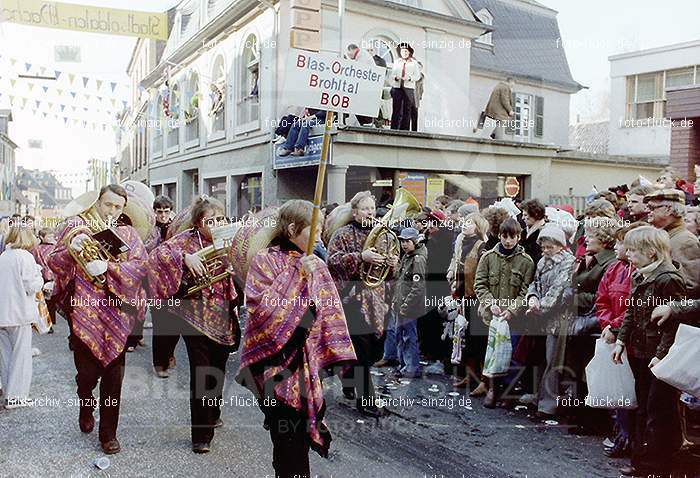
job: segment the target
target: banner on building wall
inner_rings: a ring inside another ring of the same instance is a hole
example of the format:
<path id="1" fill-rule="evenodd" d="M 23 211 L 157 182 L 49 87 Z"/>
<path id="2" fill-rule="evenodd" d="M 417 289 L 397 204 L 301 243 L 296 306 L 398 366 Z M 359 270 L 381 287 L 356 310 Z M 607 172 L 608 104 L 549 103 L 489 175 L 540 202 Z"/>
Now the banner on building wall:
<path id="1" fill-rule="evenodd" d="M 411 192 L 422 205 L 426 205 L 426 176 L 422 174 L 415 174 L 413 173 L 399 172 L 399 186 Z"/>
<path id="2" fill-rule="evenodd" d="M 377 117 L 386 73 L 385 69 L 374 65 L 367 65 L 351 60 L 340 59 L 336 55 L 328 53 L 315 53 L 290 48 L 285 81 L 284 94 L 289 103 L 295 106 L 306 107 L 322 110 L 341 112 L 373 117 Z"/>
<path id="3" fill-rule="evenodd" d="M 100 7 L 39 0 L 0 0 L 0 21 L 4 21 L 33 26 L 86 32 L 139 37 L 167 41 L 168 33 L 167 14 Z"/>
<path id="4" fill-rule="evenodd" d="M 426 201 L 425 205 L 431 208 L 436 198 L 444 194 L 445 180 L 441 178 L 428 178 L 426 181 Z"/>
<path id="5" fill-rule="evenodd" d="M 277 152 L 278 148 L 273 144 L 274 169 L 282 169 L 307 166 L 317 166 L 320 161 L 323 139 L 323 134 L 316 136 L 309 136 L 307 144 L 305 156 L 295 156 L 291 155 L 283 156 L 279 156 Z M 329 151 L 328 164 L 332 164 L 332 137 Z"/>

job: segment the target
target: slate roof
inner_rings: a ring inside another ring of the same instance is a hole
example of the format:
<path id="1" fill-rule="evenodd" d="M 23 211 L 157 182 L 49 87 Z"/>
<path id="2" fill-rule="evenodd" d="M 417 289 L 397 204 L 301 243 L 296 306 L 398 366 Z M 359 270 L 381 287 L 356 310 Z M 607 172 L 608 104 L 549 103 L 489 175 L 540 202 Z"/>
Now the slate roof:
<path id="1" fill-rule="evenodd" d="M 597 154 L 608 154 L 609 128 L 609 121 L 600 121 L 602 122 L 584 123 L 580 123 L 569 126 L 569 144 L 574 147 L 583 152 Z"/>
<path id="2" fill-rule="evenodd" d="M 504 74 L 534 81 L 540 81 L 576 92 L 583 88 L 571 75 L 555 13 L 550 9 L 530 0 L 467 0 L 476 13 L 485 7 L 493 17 L 493 48 L 479 46 L 476 42 L 471 51 L 471 65 L 472 69 Z"/>

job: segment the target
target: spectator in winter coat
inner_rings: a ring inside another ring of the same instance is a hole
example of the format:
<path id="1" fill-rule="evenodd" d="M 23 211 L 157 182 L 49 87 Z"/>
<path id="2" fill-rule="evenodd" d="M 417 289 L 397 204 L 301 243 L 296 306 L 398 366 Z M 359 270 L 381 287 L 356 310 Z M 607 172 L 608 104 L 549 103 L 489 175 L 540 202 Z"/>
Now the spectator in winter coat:
<path id="1" fill-rule="evenodd" d="M 399 367 L 396 372 L 396 376 L 413 378 L 421 376 L 420 357 L 418 343 L 417 319 L 422 316 L 425 309 L 426 289 L 426 269 L 428 254 L 426 246 L 422 244 L 419 232 L 414 228 L 404 228 L 398 237 L 404 254 L 401 260 L 399 272 L 395 286 L 396 288 L 393 300 L 393 308 L 397 317 L 396 340 L 398 345 Z"/>
<path id="2" fill-rule="evenodd" d="M 692 207 L 686 207 L 686 212 L 684 220 L 686 229 L 690 232 L 697 237 L 700 237 L 700 206 L 694 206 Z"/>
<path id="3" fill-rule="evenodd" d="M 532 258 L 534 264 L 538 264 L 542 254 L 538 240 L 541 229 L 545 226 L 545 206 L 537 199 L 531 199 L 521 204 L 523 222 L 524 220 L 526 227 L 522 235 L 521 243 L 526 253 Z"/>
<path id="4" fill-rule="evenodd" d="M 518 244 L 522 230 L 520 225 L 515 218 L 508 218 L 500 225 L 499 236 L 500 242 L 492 249 L 486 252 L 480 260 L 477 269 L 474 287 L 475 292 L 479 300 L 479 315 L 488 323 L 496 316 L 502 320 L 511 321 L 524 307 L 526 294 L 534 273 L 534 264 L 523 248 Z M 488 392 L 484 400 L 484 407 L 494 408 L 501 394 L 504 383 L 501 377 L 491 377 Z"/>
<path id="5" fill-rule="evenodd" d="M 686 293 L 684 280 L 671 261 L 670 237 L 666 231 L 649 226 L 643 226 L 629 232 L 624 239 L 631 264 L 635 266 L 637 272 L 633 273 L 631 300 L 623 321 L 612 358 L 615 363 L 621 363 L 623 350 L 628 350 L 628 358 L 635 380 L 635 389 L 638 406 L 635 412 L 635 432 L 632 437 L 632 456 L 631 465 L 620 470 L 624 475 L 643 476 L 650 474 L 663 474 L 669 471 L 672 455 L 679 450 L 682 442 L 678 403 L 679 393 L 676 389 L 655 377 L 651 370 L 667 353 L 674 340 L 679 321 L 673 317 L 659 326 L 651 321 L 654 305 L 682 298 Z"/>
<path id="6" fill-rule="evenodd" d="M 650 211 L 649 218 L 649 223 L 658 228 L 663 229 L 669 234 L 670 238 L 672 260 L 680 264 L 680 271 L 685 279 L 689 298 L 700 298 L 700 240 L 684 227 L 683 219 L 686 213 L 685 208 L 685 196 L 682 191 L 674 189 L 665 189 L 652 193 L 644 198 Z"/>
<path id="7" fill-rule="evenodd" d="M 561 378 L 561 368 L 563 364 L 563 354 L 566 338 L 567 304 L 564 299 L 564 292 L 570 286 L 576 258 L 567 250 L 565 233 L 558 225 L 547 224 L 540 230 L 538 239 L 543 255 L 538 263 L 533 282 L 529 286 L 527 294 L 528 308 L 526 312 L 529 322 L 541 323 L 540 333 L 546 333 L 545 347 L 547 364 L 537 392 L 538 412 L 542 415 L 556 415 Z"/>
<path id="8" fill-rule="evenodd" d="M 643 201 L 645 196 L 654 192 L 655 190 L 651 185 L 640 185 L 633 188 L 628 192 L 627 197 L 628 197 L 627 206 L 630 221 L 639 221 L 646 222 L 649 211 L 645 202 Z"/>
<path id="9" fill-rule="evenodd" d="M 624 244 L 624 237 L 630 231 L 647 224 L 638 222 L 627 226 L 620 227 L 615 233 L 615 251 L 617 260 L 611 264 L 605 273 L 598 287 L 598 292 L 596 300 L 596 316 L 602 330 L 601 338 L 610 344 L 614 343 L 629 304 L 629 298 L 631 291 L 631 278 L 634 271 L 634 267 L 627 258 L 627 251 Z M 616 435 L 613 441 L 613 446 L 605 450 L 605 454 L 613 459 L 624 456 L 629 451 L 633 416 L 629 410 L 621 408 L 615 411 L 615 425 Z"/>

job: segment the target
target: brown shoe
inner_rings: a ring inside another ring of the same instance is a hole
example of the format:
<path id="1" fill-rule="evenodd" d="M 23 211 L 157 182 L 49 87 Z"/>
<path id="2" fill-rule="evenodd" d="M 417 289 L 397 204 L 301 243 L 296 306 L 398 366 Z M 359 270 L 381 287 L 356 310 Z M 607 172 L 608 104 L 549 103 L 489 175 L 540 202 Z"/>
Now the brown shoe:
<path id="1" fill-rule="evenodd" d="M 452 385 L 453 385 L 454 388 L 465 388 L 468 386 L 469 382 L 469 377 L 462 378 L 464 379 L 454 381 Z"/>
<path id="2" fill-rule="evenodd" d="M 120 452 L 121 448 L 119 443 L 116 438 L 100 444 L 103 452 L 108 455 L 116 454 Z"/>
<path id="3" fill-rule="evenodd" d="M 484 395 L 488 392 L 488 388 L 484 382 L 480 382 L 477 388 L 471 391 L 469 394 L 470 397 L 479 397 Z"/>
<path id="4" fill-rule="evenodd" d="M 79 426 L 82 433 L 91 433 L 94 429 L 95 424 L 95 420 L 93 414 L 93 409 L 89 407 L 81 407 L 79 417 Z"/>

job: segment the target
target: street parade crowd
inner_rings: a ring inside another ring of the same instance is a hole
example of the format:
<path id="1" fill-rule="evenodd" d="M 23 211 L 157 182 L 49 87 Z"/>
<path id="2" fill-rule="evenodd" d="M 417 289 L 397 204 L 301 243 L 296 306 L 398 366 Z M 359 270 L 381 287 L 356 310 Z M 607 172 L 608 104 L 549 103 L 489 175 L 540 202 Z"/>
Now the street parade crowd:
<path id="1" fill-rule="evenodd" d="M 75 362 L 80 431 L 90 434 L 95 427 L 95 407 L 99 412 L 98 439 L 105 454 L 120 452 L 117 432 L 127 352 L 143 343 L 143 325 L 148 307 L 153 326 L 152 356 L 154 373 L 164 380 L 175 365 L 174 348 L 182 337 L 189 361 L 192 452 L 208 453 L 221 419 L 221 401 L 228 359 L 236 350 L 241 361 L 234 380 L 252 392 L 273 445 L 272 461 L 277 477 L 309 476 L 309 449 L 327 457 L 332 435 L 324 420 L 326 408 L 321 380 L 337 374 L 344 394 L 364 414 L 380 417 L 385 413 L 376 397 L 371 368 L 386 368 L 397 377 L 419 378 L 428 374 L 452 374 L 453 386 L 483 400 L 483 408 L 530 406 L 540 419 L 566 422 L 573 433 L 608 435 L 602 454 L 631 459 L 621 473 L 634 476 L 667 471 L 678 453 L 691 445 L 688 436 L 700 407 L 700 365 L 673 363 L 695 388 L 678 389 L 652 372 L 674 348 L 682 328 L 700 326 L 700 210 L 695 189 L 666 170 L 655 182 L 639 177 L 630 184 L 592 192 L 578 218 L 571 206 L 504 198 L 491 205 L 441 196 L 425 207 L 403 189 L 378 203 L 369 191 L 358 192 L 348 204 L 323 206 L 321 226 L 311 238 L 313 203 L 296 199 L 232 222 L 222 202 L 204 195 L 176 215 L 171 199 L 159 195 L 151 205 L 119 185 L 108 185 L 72 210 L 71 216 L 54 228 L 36 227 L 31 217 L 11 217 L 0 223 L 0 379 L 5 409 L 31 407 L 32 329 L 49 334 L 58 314 L 70 324 L 69 346 Z M 613 401 L 594 393 L 594 376 L 608 372 L 606 384 L 624 368 L 632 388 Z M 230 226 L 234 233 L 224 247 L 217 239 L 219 231 Z M 306 254 L 307 245 L 315 243 L 314 254 Z M 92 395 L 99 383 L 99 401 Z"/>

